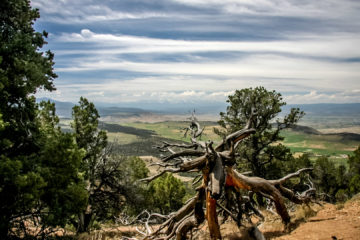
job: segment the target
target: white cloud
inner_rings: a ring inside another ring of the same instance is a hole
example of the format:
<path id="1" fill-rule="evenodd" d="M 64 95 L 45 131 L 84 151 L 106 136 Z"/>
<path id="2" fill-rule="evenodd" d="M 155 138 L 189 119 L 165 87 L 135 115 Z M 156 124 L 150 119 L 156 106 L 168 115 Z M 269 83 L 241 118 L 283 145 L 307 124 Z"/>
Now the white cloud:
<path id="1" fill-rule="evenodd" d="M 360 34 L 348 33 L 335 33 L 329 36 L 313 35 L 302 35 L 288 36 L 291 39 L 274 41 L 193 41 L 153 38 L 125 35 L 103 34 L 97 34 L 87 29 L 83 29 L 80 34 L 76 33 L 69 34 L 65 33 L 58 37 L 53 37 L 54 41 L 59 42 L 65 42 L 69 43 L 74 42 L 95 43 L 100 47 L 96 49 L 95 47 L 78 50 L 63 50 L 57 51 L 57 54 L 63 55 L 68 54 L 94 54 L 111 55 L 129 53 L 166 53 L 164 54 L 177 53 L 239 51 L 249 53 L 262 53 L 267 52 L 272 53 L 291 54 L 312 57 L 352 58 L 360 56 L 360 48 L 353 47 L 360 44 Z"/>
<path id="2" fill-rule="evenodd" d="M 226 13 L 246 15 L 269 16 L 299 17 L 314 18 L 325 18 L 332 19 L 340 17 L 342 18 L 351 17 L 357 17 L 360 6 L 359 1 L 345 0 L 340 1 L 336 0 L 329 0 L 313 1 L 309 0 L 305 1 L 291 0 L 224 0 L 220 1 L 216 0 L 174 0 L 172 1 L 187 5 L 194 6 L 199 6 L 207 8 L 220 9 Z"/>
<path id="3" fill-rule="evenodd" d="M 351 91 L 326 92 L 320 92 L 313 90 L 308 93 L 304 94 L 296 94 L 284 96 L 284 100 L 288 103 L 304 104 L 315 103 L 358 103 L 360 98 L 360 91 L 356 91 L 356 94 L 351 93 Z"/>
<path id="4" fill-rule="evenodd" d="M 54 47 L 56 70 L 60 75 L 56 85 L 59 90 L 55 98 L 76 101 L 81 94 L 103 102 L 148 100 L 153 101 L 191 101 L 195 100 L 224 101 L 234 90 L 249 87 L 262 86 L 284 93 L 297 91 L 308 93 L 285 95 L 289 102 L 354 102 L 359 101 L 360 57 L 360 31 L 359 1 L 343 0 L 301 1 L 293 0 L 177 0 L 156 2 L 165 8 L 154 8 L 154 4 L 137 1 L 134 8 L 134 2 L 121 2 L 125 7 L 113 7 L 114 2 L 89 0 L 32 0 L 32 6 L 40 8 L 42 16 L 40 21 L 57 23 L 55 32 L 50 34 L 49 41 Z M 290 22 L 280 22 L 279 17 L 286 17 Z M 83 85 L 77 77 L 84 79 L 91 76 Z M 126 72 L 126 76 L 119 76 L 120 80 L 113 77 Z M 65 32 L 82 28 L 76 32 Z M 119 29 L 123 31 L 128 34 L 120 34 Z M 152 18 L 156 18 L 156 28 Z M 113 25 L 115 21 L 120 25 Z"/>
<path id="5" fill-rule="evenodd" d="M 82 42 L 84 46 L 88 44 L 97 44 L 100 48 L 92 47 L 77 51 L 69 51 L 68 54 L 81 53 L 85 55 L 74 59 L 55 70 L 60 73 L 88 72 L 107 71 L 126 71 L 149 74 L 157 77 L 133 78 L 120 82 L 117 88 L 132 91 L 132 96 L 125 96 L 132 101 L 143 98 L 136 91 L 146 86 L 150 99 L 155 99 L 155 95 L 160 99 L 175 98 L 183 99 L 188 96 L 198 96 L 204 91 L 208 92 L 207 97 L 220 98 L 222 92 L 230 92 L 236 89 L 252 86 L 262 86 L 279 91 L 293 91 L 294 89 L 306 91 L 314 91 L 310 95 L 289 97 L 289 102 L 304 97 L 314 102 L 321 101 L 335 101 L 336 98 L 345 99 L 342 95 L 324 96 L 315 91 L 343 91 L 350 89 L 357 89 L 360 76 L 360 62 L 344 61 L 349 58 L 357 58 L 360 54 L 360 49 L 353 47 L 360 44 L 360 35 L 343 33 L 329 36 L 320 36 L 312 34 L 295 36 L 291 39 L 279 41 L 194 41 L 140 37 L 127 35 L 97 34 L 88 29 L 83 29 L 80 33 L 64 34 L 56 41 L 63 42 Z M 122 53 L 130 53 L 139 56 L 150 53 L 154 53 L 164 56 L 171 54 L 183 55 L 190 54 L 188 60 L 175 62 L 171 60 L 158 62 L 151 59 L 147 61 L 132 61 L 122 57 Z M 199 52 L 207 53 L 212 52 L 235 52 L 240 51 L 239 56 L 234 54 L 230 57 L 223 58 L 214 56 L 210 57 L 196 57 Z M 105 96 L 114 89 L 113 82 L 111 84 L 103 83 L 96 87 L 105 92 Z M 68 53 L 60 50 L 60 55 Z M 160 90 L 166 93 L 156 93 Z M 111 82 L 108 78 L 103 80 Z M 178 91 L 183 91 L 179 96 Z M 349 101 L 355 100 L 348 97 Z"/>
<path id="6" fill-rule="evenodd" d="M 95 92 L 90 92 L 86 94 L 89 96 L 104 96 L 104 91 L 99 91 Z"/>
<path id="7" fill-rule="evenodd" d="M 91 0 L 78 0 L 74 1 L 64 0 L 61 1 L 57 0 L 32 0 L 31 3 L 32 6 L 41 10 L 41 13 L 47 14 L 47 21 L 59 23 L 64 24 L 69 24 L 92 23 L 102 21 L 110 21 L 126 19 L 142 19 L 158 17 L 163 17 L 167 15 L 165 13 L 150 11 L 145 11 L 131 12 L 124 10 L 124 11 L 112 9 L 110 4 L 109 7 L 106 2 Z"/>
<path id="8" fill-rule="evenodd" d="M 37 97 L 50 97 L 59 100 L 77 102 L 79 95 L 87 97 L 92 101 L 99 102 L 124 103 L 137 102 L 161 102 L 178 103 L 201 102 L 214 102 L 225 103 L 227 96 L 233 94 L 236 89 L 239 89 L 263 85 L 269 90 L 275 89 L 278 92 L 283 93 L 284 100 L 289 104 L 324 103 L 342 103 L 359 102 L 360 96 L 360 89 L 328 92 L 315 90 L 310 90 L 306 92 L 305 88 L 296 88 L 306 93 L 286 94 L 287 86 L 280 87 L 283 84 L 275 85 L 258 84 L 250 81 L 230 80 L 232 79 L 219 81 L 215 79 L 205 79 L 191 80 L 186 77 L 182 79 L 177 77 L 177 81 L 173 84 L 165 79 L 147 78 L 142 78 L 125 81 L 120 81 L 114 80 L 110 82 L 99 84 L 83 84 L 57 85 L 63 94 L 59 95 L 41 92 Z M 296 89 L 292 86 L 291 90 Z M 146 82 L 146 88 L 143 87 Z M 209 85 L 213 87 L 205 87 Z M 206 86 L 204 84 L 205 80 Z"/>
<path id="9" fill-rule="evenodd" d="M 289 83 L 301 85 L 309 87 L 332 89 L 346 89 L 358 86 L 358 79 L 360 79 L 360 62 L 350 63 L 341 63 L 325 62 L 308 59 L 301 59 L 284 57 L 273 55 L 256 55 L 241 59 L 235 59 L 230 61 L 216 62 L 212 61 L 206 62 L 168 62 L 164 63 L 142 62 L 116 61 L 109 61 L 79 62 L 76 67 L 60 68 L 56 69 L 57 72 L 95 71 L 102 70 L 115 71 L 122 70 L 160 75 L 186 75 L 190 76 L 194 79 L 198 76 L 207 76 L 246 79 L 267 79 L 271 83 L 276 83 L 277 80 L 286 79 Z"/>
<path id="10" fill-rule="evenodd" d="M 88 39 L 92 37 L 93 37 L 94 33 L 92 32 L 88 29 L 82 29 L 81 32 L 81 36 L 86 39 L 86 38 Z"/>

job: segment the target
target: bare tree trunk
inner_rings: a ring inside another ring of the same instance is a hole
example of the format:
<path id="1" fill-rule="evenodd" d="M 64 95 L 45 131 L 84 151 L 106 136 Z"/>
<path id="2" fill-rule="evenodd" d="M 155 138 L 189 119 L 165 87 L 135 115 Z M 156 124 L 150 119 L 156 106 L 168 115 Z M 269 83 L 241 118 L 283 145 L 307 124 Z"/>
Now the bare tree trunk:
<path id="1" fill-rule="evenodd" d="M 206 215 L 208 223 L 210 234 L 210 238 L 213 240 L 221 239 L 220 227 L 218 221 L 216 210 L 216 200 L 214 199 L 210 196 L 210 191 L 207 191 L 206 200 Z"/>

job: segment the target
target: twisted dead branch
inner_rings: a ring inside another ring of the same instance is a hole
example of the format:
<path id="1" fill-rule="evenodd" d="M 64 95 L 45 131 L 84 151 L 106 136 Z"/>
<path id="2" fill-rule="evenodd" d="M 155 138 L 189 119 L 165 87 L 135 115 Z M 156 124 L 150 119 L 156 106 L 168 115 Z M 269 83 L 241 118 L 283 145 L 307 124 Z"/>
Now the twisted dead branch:
<path id="1" fill-rule="evenodd" d="M 146 231 L 143 234 L 145 240 L 160 239 L 178 239 L 176 240 L 188 239 L 188 235 L 198 228 L 200 224 L 207 220 L 211 239 L 221 239 L 220 225 L 219 225 L 217 208 L 224 213 L 224 220 L 229 215 L 240 227 L 243 213 L 247 214 L 247 218 L 250 219 L 249 214 L 250 210 L 254 214 L 263 219 L 262 214 L 254 207 L 251 198 L 241 197 L 240 190 L 248 191 L 251 194 L 255 193 L 260 194 L 274 203 L 277 214 L 279 214 L 286 226 L 290 221 L 290 217 L 286 208 L 284 198 L 285 198 L 296 204 L 309 203 L 314 195 L 315 189 L 310 180 L 309 189 L 300 194 L 294 192 L 283 185 L 289 179 L 296 177 L 305 172 L 309 172 L 313 168 L 304 168 L 289 174 L 279 179 L 271 180 L 267 180 L 262 178 L 247 176 L 238 172 L 234 167 L 237 147 L 247 137 L 256 132 L 256 130 L 250 127 L 256 112 L 253 110 L 251 116 L 243 129 L 234 132 L 225 137 L 216 147 L 213 147 L 213 142 L 202 142 L 198 140 L 202 135 L 204 130 L 193 113 L 190 119 L 190 125 L 186 128 L 185 136 L 190 132 L 191 144 L 174 144 L 163 141 L 163 145 L 156 147 L 163 152 L 168 151 L 170 155 L 163 157 L 159 163 L 153 163 L 165 169 L 155 175 L 141 180 L 147 182 L 149 182 L 167 172 L 175 173 L 197 171 L 202 174 L 193 180 L 195 184 L 201 181 L 203 182 L 196 190 L 196 195 L 192 198 L 181 208 L 177 211 L 168 215 L 165 221 L 154 231 L 145 227 Z M 218 200 L 225 199 L 227 205 L 223 206 Z M 204 204 L 206 209 L 206 215 L 203 210 Z M 180 149 L 177 153 L 173 148 Z M 144 221 L 145 226 L 149 221 Z"/>

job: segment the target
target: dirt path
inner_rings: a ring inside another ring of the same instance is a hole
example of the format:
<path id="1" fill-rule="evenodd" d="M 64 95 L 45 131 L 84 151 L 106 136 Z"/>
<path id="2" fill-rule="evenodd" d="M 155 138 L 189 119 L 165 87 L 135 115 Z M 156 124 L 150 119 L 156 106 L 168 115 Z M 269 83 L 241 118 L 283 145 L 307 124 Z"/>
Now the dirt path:
<path id="1" fill-rule="evenodd" d="M 294 230 L 288 234 L 284 233 L 284 228 L 280 218 L 276 215 L 264 212 L 266 219 L 265 223 L 259 226 L 260 231 L 262 232 L 267 240 L 341 240 L 360 240 L 360 194 L 357 198 L 349 201 L 343 205 L 324 204 L 323 207 L 315 205 L 310 209 L 303 206 L 298 206 L 297 210 L 291 213 L 292 221 L 294 224 Z M 252 240 L 248 233 L 248 229 L 240 229 L 240 231 L 232 221 L 221 226 L 221 230 L 224 240 Z M 209 239 L 207 226 L 205 224 L 202 235 L 197 239 Z"/>
<path id="2" fill-rule="evenodd" d="M 352 240 L 360 240 L 360 197 L 359 199 L 350 201 L 346 203 L 342 209 L 338 209 L 342 207 L 329 204 L 326 204 L 323 209 L 318 212 L 316 216 L 309 218 L 307 222 L 302 224 L 297 228 L 290 234 L 279 237 L 273 238 L 270 239 L 283 240 L 298 240 L 302 239 L 323 240 L 337 239 Z"/>

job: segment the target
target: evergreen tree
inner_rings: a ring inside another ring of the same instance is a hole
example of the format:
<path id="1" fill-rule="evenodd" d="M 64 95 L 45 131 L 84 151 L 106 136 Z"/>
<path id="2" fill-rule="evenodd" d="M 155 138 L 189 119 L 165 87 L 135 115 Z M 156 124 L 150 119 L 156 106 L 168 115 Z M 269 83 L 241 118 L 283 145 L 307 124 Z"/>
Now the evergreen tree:
<path id="1" fill-rule="evenodd" d="M 99 182 L 97 178 L 97 174 L 100 169 L 100 165 L 105 156 L 103 154 L 107 145 L 107 136 L 105 131 L 98 129 L 99 117 L 98 112 L 93 103 L 89 102 L 86 98 L 81 97 L 78 105 L 74 106 L 72 113 L 74 121 L 70 124 L 74 131 L 77 146 L 85 151 L 85 154 L 81 161 L 80 170 L 83 176 L 85 187 L 88 193 L 87 206 L 79 213 L 76 225 L 78 232 L 84 232 L 89 231 L 92 223 L 95 219 L 97 209 L 95 208 L 98 191 L 97 193 L 96 190 L 100 191 Z"/>
<path id="2" fill-rule="evenodd" d="M 84 182 L 87 193 L 87 205 L 79 214 L 76 222 L 77 232 L 85 232 L 89 231 L 95 221 L 101 221 L 111 219 L 122 211 L 133 209 L 134 206 L 138 206 L 143 204 L 145 199 L 143 190 L 139 184 L 134 182 L 140 178 L 147 177 L 148 171 L 145 165 L 141 159 L 134 157 L 126 157 L 119 155 L 112 154 L 112 145 L 108 146 L 106 131 L 98 129 L 99 121 L 99 114 L 93 103 L 89 102 L 86 98 L 80 97 L 79 105 L 73 106 L 73 122 L 71 125 L 74 130 L 77 146 L 86 152 L 81 161 L 80 169 Z"/>
<path id="3" fill-rule="evenodd" d="M 349 156 L 348 162 L 349 166 L 349 179 L 350 177 L 349 189 L 351 194 L 355 194 L 359 192 L 360 192 L 360 145 L 354 152 L 354 154 Z"/>
<path id="4" fill-rule="evenodd" d="M 251 123 L 251 127 L 256 129 L 256 133 L 251 135 L 245 142 L 238 147 L 238 153 L 241 158 L 238 164 L 242 169 L 250 169 L 254 175 L 268 179 L 275 179 L 284 175 L 286 170 L 286 163 L 294 159 L 290 149 L 278 142 L 284 139 L 280 134 L 283 129 L 288 128 L 297 123 L 304 113 L 297 108 L 292 108 L 289 114 L 285 116 L 282 120 L 276 118 L 281 111 L 281 107 L 286 104 L 282 99 L 281 94 L 274 91 L 269 91 L 262 87 L 250 88 L 235 91 L 234 95 L 229 96 L 227 101 L 229 105 L 226 112 L 220 112 L 221 120 L 218 122 L 222 129 L 213 129 L 217 134 L 224 136 L 235 131 L 243 128 L 255 109 L 256 113 Z"/>
<path id="5" fill-rule="evenodd" d="M 185 186 L 182 181 L 174 177 L 172 174 L 167 173 L 162 176 L 156 179 L 150 183 L 149 190 L 149 195 L 150 199 L 149 200 L 150 204 L 156 211 L 160 211 L 161 214 L 169 214 L 170 212 L 178 210 L 184 202 L 184 198 L 186 194 Z"/>
<path id="6" fill-rule="evenodd" d="M 35 98 L 31 96 L 40 88 L 47 90 L 54 90 L 53 79 L 57 76 L 53 71 L 53 55 L 49 50 L 45 53 L 38 51 L 45 43 L 46 32 L 40 33 L 33 30 L 33 23 L 39 16 L 38 10 L 31 8 L 29 0 L 1 0 L 0 5 L 0 113 L 2 117 L 0 130 L 0 239 L 5 239 L 12 226 L 14 220 L 26 215 L 36 207 L 43 188 L 46 184 L 38 170 L 38 160 L 36 156 L 40 153 L 39 138 L 40 134 L 36 119 L 36 109 Z"/>
<path id="7" fill-rule="evenodd" d="M 48 102 L 41 102 L 37 120 L 39 122 L 41 137 L 39 140 L 40 149 L 37 159 L 38 165 L 38 171 L 45 184 L 41 190 L 40 200 L 42 209 L 38 209 L 41 213 L 41 223 L 43 227 L 52 226 L 64 226 L 71 223 L 72 216 L 79 213 L 79 210 L 84 208 L 87 200 L 87 194 L 82 177 L 79 173 L 80 165 L 85 152 L 77 147 L 73 134 L 62 132 L 58 125 L 59 120 L 55 112 L 55 104 Z"/>

